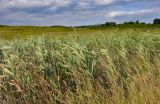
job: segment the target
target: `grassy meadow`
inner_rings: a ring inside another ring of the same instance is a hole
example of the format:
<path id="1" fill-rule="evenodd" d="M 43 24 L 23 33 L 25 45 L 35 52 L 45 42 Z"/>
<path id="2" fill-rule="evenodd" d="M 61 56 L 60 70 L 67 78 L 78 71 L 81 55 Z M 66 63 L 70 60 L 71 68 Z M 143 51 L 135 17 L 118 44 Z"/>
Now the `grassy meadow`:
<path id="1" fill-rule="evenodd" d="M 158 27 L 130 28 L 129 27 L 123 28 L 119 27 L 103 28 L 77 28 L 55 27 L 22 27 L 2 26 L 0 29 L 0 98 L 0 104 L 159 104 L 160 102 L 160 30 Z"/>

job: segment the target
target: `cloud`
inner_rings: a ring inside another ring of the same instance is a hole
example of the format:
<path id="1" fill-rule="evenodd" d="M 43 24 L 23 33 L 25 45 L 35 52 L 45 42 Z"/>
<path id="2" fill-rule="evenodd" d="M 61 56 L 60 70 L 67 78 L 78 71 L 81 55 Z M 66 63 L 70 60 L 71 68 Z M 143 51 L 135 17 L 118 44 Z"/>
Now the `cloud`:
<path id="1" fill-rule="evenodd" d="M 125 16 L 129 16 L 142 15 L 152 13 L 160 10 L 160 8 L 154 8 L 152 9 L 146 9 L 134 11 L 112 11 L 107 13 L 106 16 L 107 17 L 115 18 L 116 17 Z"/>
<path id="2" fill-rule="evenodd" d="M 95 0 L 96 3 L 100 5 L 105 5 L 110 4 L 116 1 L 117 0 Z"/>
<path id="3" fill-rule="evenodd" d="M 72 0 L 1 0 L 0 3 L 0 7 L 1 9 L 14 8 L 28 8 L 43 7 L 56 7 L 54 8 L 66 6 L 70 4 L 71 2 L 72 4 Z"/>
<path id="4" fill-rule="evenodd" d="M 101 5 L 107 5 L 118 2 L 129 2 L 134 0 L 94 0 L 96 4 Z"/>
<path id="5" fill-rule="evenodd" d="M 0 0 L 0 9 L 15 8 L 30 8 L 43 7 L 47 7 L 47 6 L 49 7 L 56 8 L 68 6 L 70 4 L 76 3 L 76 1 L 79 6 L 80 4 L 80 7 L 89 6 L 92 4 L 97 5 L 107 5 L 111 4 L 115 2 L 122 1 L 133 1 L 131 0 L 78 0 L 80 1 L 74 0 Z"/>
<path id="6" fill-rule="evenodd" d="M 152 18 L 156 18 L 160 17 L 160 15 L 158 12 L 160 9 L 158 9 L 160 2 L 159 0 L 140 0 L 142 1 L 136 0 L 0 0 L 0 24 L 24 25 L 69 25 L 67 26 L 74 25 L 82 25 L 93 24 L 104 23 L 107 21 L 114 21 L 120 23 L 123 21 L 132 20 L 138 20 L 140 17 L 142 21 L 149 21 L 154 19 Z"/>
<path id="7" fill-rule="evenodd" d="M 0 23 L 3 24 L 9 23 L 11 25 L 35 25 L 44 26 L 59 25 L 72 26 L 88 24 L 88 23 L 91 24 L 100 23 L 96 21 L 102 20 L 97 18 L 104 16 L 103 15 L 105 13 L 97 13 L 94 11 L 78 11 L 80 12 L 69 11 L 61 13 L 54 14 L 50 14 L 46 15 L 42 13 L 29 13 L 21 11 L 15 13 L 14 12 L 6 14 L 7 15 L 0 16 L 1 18 Z"/>

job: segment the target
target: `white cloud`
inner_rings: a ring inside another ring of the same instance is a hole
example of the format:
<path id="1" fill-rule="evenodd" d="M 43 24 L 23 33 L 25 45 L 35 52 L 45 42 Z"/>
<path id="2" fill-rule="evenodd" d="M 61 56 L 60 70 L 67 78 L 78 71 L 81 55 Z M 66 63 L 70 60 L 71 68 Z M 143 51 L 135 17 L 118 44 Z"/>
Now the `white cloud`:
<path id="1" fill-rule="evenodd" d="M 125 2 L 134 1 L 132 0 L 94 0 L 95 3 L 99 5 L 107 5 L 111 4 L 115 2 L 124 1 Z"/>
<path id="2" fill-rule="evenodd" d="M 122 1 L 133 1 L 131 0 L 77 0 L 79 1 L 75 0 L 0 0 L 0 9 L 5 9 L 13 7 L 14 8 L 30 8 L 48 6 L 53 8 L 64 7 L 72 3 L 76 2 L 78 3 L 80 7 L 84 7 L 92 5 L 94 3 L 96 5 L 107 5 L 111 4 L 115 2 Z"/>
<path id="3" fill-rule="evenodd" d="M 116 1 L 117 0 L 95 0 L 96 3 L 100 5 L 105 5 L 110 4 Z"/>
<path id="4" fill-rule="evenodd" d="M 51 6 L 54 7 L 62 7 L 67 5 L 73 2 L 71 1 L 73 0 L 3 0 L 1 1 L 0 2 L 0 9 L 5 9 L 10 7 L 17 8 L 28 8 L 31 7 L 29 8 L 36 7 Z"/>
<path id="5" fill-rule="evenodd" d="M 112 11 L 106 14 L 106 17 L 110 17 L 113 18 L 121 16 L 130 16 L 134 15 L 132 16 L 137 15 L 142 15 L 150 13 L 152 13 L 158 9 L 159 8 L 156 8 L 152 9 L 148 9 L 133 11 Z"/>
<path id="6" fill-rule="evenodd" d="M 86 2 L 79 2 L 79 7 L 84 8 L 85 8 L 89 7 L 90 3 Z"/>

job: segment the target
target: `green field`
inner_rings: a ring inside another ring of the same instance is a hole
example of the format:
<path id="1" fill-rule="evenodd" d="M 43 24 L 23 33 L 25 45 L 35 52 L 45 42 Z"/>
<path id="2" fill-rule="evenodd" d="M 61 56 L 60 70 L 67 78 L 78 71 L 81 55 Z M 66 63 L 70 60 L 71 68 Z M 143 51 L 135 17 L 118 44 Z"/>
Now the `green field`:
<path id="1" fill-rule="evenodd" d="M 47 27 L 5 27 L 1 26 L 0 29 L 0 97 L 0 103 L 5 104 L 159 104 L 160 102 L 160 29 L 157 27 L 147 27 L 141 28 L 137 27 L 133 28 L 129 27 L 121 28 L 123 27 L 97 28 L 87 28 Z"/>
<path id="2" fill-rule="evenodd" d="M 111 34 L 118 34 L 116 33 L 122 34 L 130 32 L 129 35 L 132 32 L 140 32 L 155 34 L 153 33 L 159 34 L 160 32 L 160 25 L 143 25 L 137 24 L 139 25 L 134 24 L 136 25 L 118 25 L 115 27 L 98 26 L 94 25 L 92 26 L 74 27 L 70 27 L 56 26 L 46 27 L 38 26 L 40 27 L 32 26 L 1 26 L 0 24 L 0 39 L 10 40 L 15 39 L 19 39 L 32 36 L 38 36 L 55 37 L 59 37 L 69 35 L 75 35 L 75 34 L 88 36 L 89 35 L 95 34 L 100 35 L 100 34 L 107 35 L 108 33 Z"/>

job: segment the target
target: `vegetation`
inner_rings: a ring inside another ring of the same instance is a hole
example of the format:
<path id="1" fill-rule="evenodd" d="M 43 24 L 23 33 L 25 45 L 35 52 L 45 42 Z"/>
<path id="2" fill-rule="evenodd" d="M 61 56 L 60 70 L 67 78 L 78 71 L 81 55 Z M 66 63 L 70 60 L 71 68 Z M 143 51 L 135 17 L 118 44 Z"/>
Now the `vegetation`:
<path id="1" fill-rule="evenodd" d="M 134 22 L 134 21 L 125 22 L 120 24 L 118 24 L 115 22 L 107 22 L 104 24 L 93 25 L 85 26 L 77 26 L 79 27 L 83 28 L 81 27 L 85 28 L 88 27 L 93 28 L 102 27 L 100 28 L 106 27 L 104 28 L 109 27 L 123 27 L 127 28 L 125 27 L 134 28 L 138 28 L 143 27 L 141 28 L 146 27 L 155 27 L 155 26 L 159 27 L 160 25 L 159 26 L 160 22 L 160 19 L 154 19 L 153 22 L 153 24 L 149 23 L 141 22 L 138 20 Z"/>
<path id="2" fill-rule="evenodd" d="M 116 28 L 114 29 L 108 29 L 94 30 L 86 29 L 78 30 L 70 35 L 58 37 L 52 39 L 45 36 L 32 37 L 28 38 L 14 40 L 0 40 L 0 103 L 5 104 L 15 104 L 19 103 L 24 104 L 113 104 L 156 104 L 160 102 L 160 81 L 159 83 L 160 75 L 160 37 L 158 28 L 151 29 L 147 28 L 142 29 L 123 29 Z M 80 32 L 85 30 L 85 33 Z"/>
<path id="3" fill-rule="evenodd" d="M 116 22 L 107 22 L 106 21 L 105 26 L 116 26 Z"/>
<path id="4" fill-rule="evenodd" d="M 154 19 L 153 22 L 153 24 L 148 24 L 144 22 L 139 22 L 138 20 L 134 22 L 133 21 L 127 22 L 121 23 L 123 24 L 118 24 L 115 22 L 107 22 L 104 24 L 91 25 L 85 26 L 68 27 L 64 26 L 14 26 L 0 25 L 0 38 L 5 39 L 22 38 L 29 36 L 43 36 L 43 35 L 51 37 L 64 36 L 71 34 L 75 34 L 76 33 L 86 35 L 92 33 L 93 33 L 98 30 L 99 31 L 103 31 L 103 32 L 107 30 L 107 31 L 110 30 L 117 28 L 118 29 L 139 29 L 143 30 L 141 31 L 150 29 L 156 30 L 154 29 L 160 28 L 159 19 Z"/>
<path id="5" fill-rule="evenodd" d="M 160 24 L 160 19 L 154 19 L 153 24 Z"/>
<path id="6" fill-rule="evenodd" d="M 0 25 L 0 103 L 5 104 L 15 104 L 19 103 L 24 104 L 113 104 L 158 104 L 160 100 L 160 40 L 159 19 L 155 19 L 152 24 L 148 24 L 137 21 L 135 22 L 125 22 L 122 24 L 117 24 L 114 22 L 107 22 L 103 24 L 88 26 L 69 27 L 59 26 L 42 27 L 30 26 L 10 26 Z"/>

